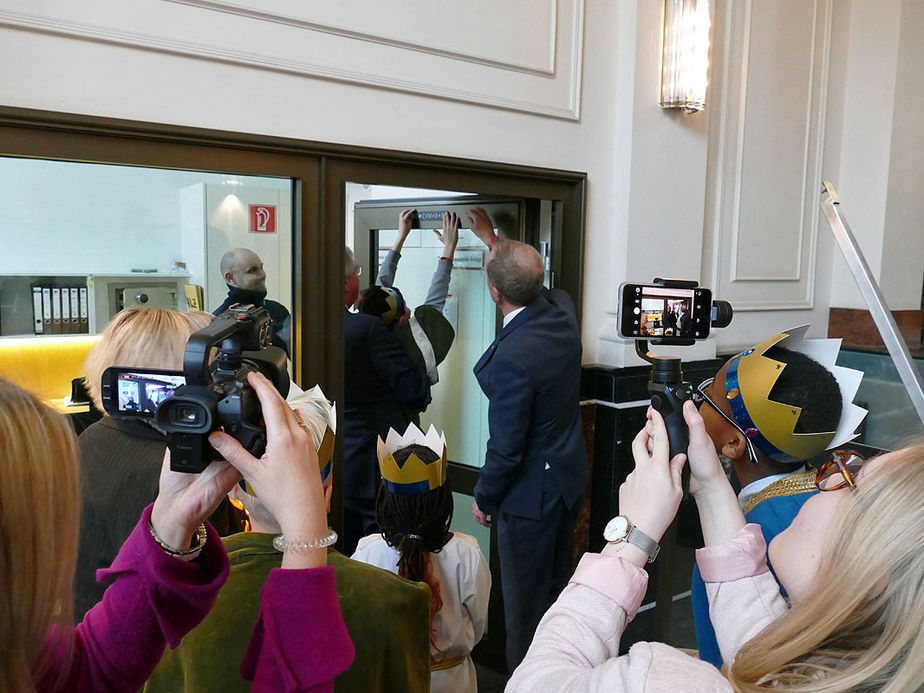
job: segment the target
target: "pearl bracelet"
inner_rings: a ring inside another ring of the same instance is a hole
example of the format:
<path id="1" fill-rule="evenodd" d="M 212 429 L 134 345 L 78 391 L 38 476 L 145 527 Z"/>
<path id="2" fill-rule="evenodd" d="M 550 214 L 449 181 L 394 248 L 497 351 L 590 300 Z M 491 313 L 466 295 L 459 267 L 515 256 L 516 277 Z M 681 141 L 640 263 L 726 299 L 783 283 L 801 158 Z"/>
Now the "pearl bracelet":
<path id="1" fill-rule="evenodd" d="M 305 542 L 301 541 L 286 541 L 284 535 L 279 535 L 274 538 L 273 542 L 273 546 L 277 551 L 284 552 L 288 550 L 295 551 L 303 551 L 330 547 L 337 542 L 338 536 L 336 531 L 329 528 L 328 534 L 321 538 Z"/>

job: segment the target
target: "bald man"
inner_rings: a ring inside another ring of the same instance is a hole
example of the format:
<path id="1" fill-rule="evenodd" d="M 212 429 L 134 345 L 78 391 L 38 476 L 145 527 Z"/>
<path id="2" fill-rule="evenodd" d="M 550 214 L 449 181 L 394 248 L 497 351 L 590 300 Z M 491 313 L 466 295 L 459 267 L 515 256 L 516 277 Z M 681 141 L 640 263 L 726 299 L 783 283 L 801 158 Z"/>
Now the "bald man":
<path id="1" fill-rule="evenodd" d="M 253 305 L 266 308 L 273 321 L 273 345 L 284 349 L 289 355 L 290 335 L 290 315 L 288 310 L 280 303 L 267 299 L 266 276 L 261 259 L 257 254 L 247 248 L 235 248 L 226 252 L 221 259 L 220 269 L 229 290 L 227 298 L 212 314 L 219 315 L 236 303 Z"/>
<path id="2" fill-rule="evenodd" d="M 484 210 L 477 208 L 469 212 L 470 229 L 491 248 L 487 266 L 487 282 L 492 299 L 504 315 L 502 331 L 475 366 L 474 373 L 489 402 L 489 438 L 484 462 L 474 492 L 473 514 L 477 522 L 487 526 L 489 514 L 497 525 L 507 639 L 505 655 L 511 672 L 524 657 L 542 615 L 566 585 L 571 572 L 571 542 L 577 514 L 589 474 L 579 408 L 579 388 L 582 347 L 573 302 L 564 291 L 543 289 L 544 263 L 538 252 L 528 244 L 495 238 L 493 225 Z"/>

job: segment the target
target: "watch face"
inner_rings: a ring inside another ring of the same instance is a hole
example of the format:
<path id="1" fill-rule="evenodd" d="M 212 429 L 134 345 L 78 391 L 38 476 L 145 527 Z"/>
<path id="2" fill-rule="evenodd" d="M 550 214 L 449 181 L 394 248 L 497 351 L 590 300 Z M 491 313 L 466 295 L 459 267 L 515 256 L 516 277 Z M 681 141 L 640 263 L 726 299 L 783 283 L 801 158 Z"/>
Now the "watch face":
<path id="1" fill-rule="evenodd" d="M 623 516 L 617 516 L 610 520 L 604 530 L 603 536 L 605 540 L 609 542 L 620 541 L 626 538 L 629 528 L 629 523 L 627 518 Z"/>

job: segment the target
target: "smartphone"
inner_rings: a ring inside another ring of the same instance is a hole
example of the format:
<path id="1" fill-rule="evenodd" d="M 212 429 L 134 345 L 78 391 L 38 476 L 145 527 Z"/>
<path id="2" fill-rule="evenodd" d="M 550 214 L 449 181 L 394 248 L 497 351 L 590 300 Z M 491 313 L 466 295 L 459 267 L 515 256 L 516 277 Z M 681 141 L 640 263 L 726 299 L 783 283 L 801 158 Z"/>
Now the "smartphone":
<path id="1" fill-rule="evenodd" d="M 619 288 L 617 327 L 619 336 L 628 339 L 642 339 L 659 340 L 667 344 L 687 340 L 708 338 L 710 331 L 712 304 L 711 290 L 703 288 L 677 288 L 655 284 L 622 283 Z"/>
<path id="2" fill-rule="evenodd" d="M 134 418 L 153 418 L 155 412 L 160 403 L 173 396 L 176 388 L 186 384 L 186 379 L 181 371 L 130 368 L 120 367 L 109 367 L 103 374 L 101 386 L 101 396 L 105 411 L 111 416 Z"/>

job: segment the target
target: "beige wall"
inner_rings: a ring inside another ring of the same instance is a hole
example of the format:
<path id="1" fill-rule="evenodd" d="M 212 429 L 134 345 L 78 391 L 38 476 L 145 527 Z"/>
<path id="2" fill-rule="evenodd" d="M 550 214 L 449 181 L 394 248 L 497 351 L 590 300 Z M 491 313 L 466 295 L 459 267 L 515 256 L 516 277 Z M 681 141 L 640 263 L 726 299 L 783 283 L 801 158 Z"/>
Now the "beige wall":
<path id="1" fill-rule="evenodd" d="M 310 4 L 291 0 L 131 1 L 4 0 L 0 15 L 0 102 L 8 105 L 276 135 L 584 171 L 588 174 L 584 341 L 586 362 L 629 363 L 635 358 L 613 337 L 618 283 L 664 275 L 696 278 L 719 289 L 718 296 L 743 305 L 731 328 L 685 355 L 707 356 L 756 341 L 769 331 L 812 320 L 822 333 L 828 306 L 849 304 L 851 286 L 838 275 L 839 259 L 815 211 L 819 174 L 835 180 L 854 230 L 873 228 L 863 241 L 871 255 L 897 256 L 895 248 L 910 247 L 903 260 L 917 267 L 917 301 L 923 250 L 903 241 L 916 237 L 911 191 L 921 188 L 920 171 L 904 153 L 921 139 L 921 127 L 905 110 L 916 72 L 908 68 L 919 54 L 923 31 L 898 31 L 903 16 L 921 22 L 913 0 L 716 0 L 710 102 L 705 113 L 683 117 L 657 109 L 661 10 L 658 0 L 470 0 L 465 3 L 383 3 L 372 0 Z M 841 116 L 842 106 L 866 103 L 871 89 L 876 113 Z M 913 281 L 890 288 L 898 302 L 914 299 Z M 880 70 L 864 69 L 866 51 L 884 55 Z M 899 88 L 880 94 L 881 81 L 900 83 Z M 882 21 L 870 27 L 869 16 L 882 12 Z M 873 178 L 873 192 L 861 176 Z"/>

